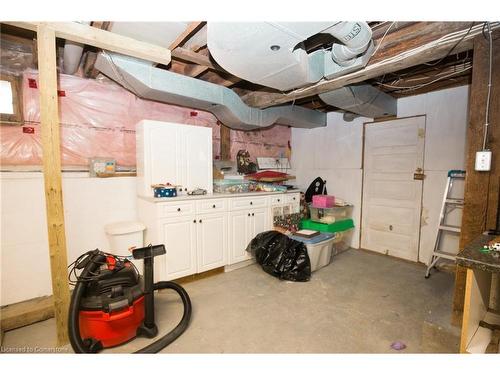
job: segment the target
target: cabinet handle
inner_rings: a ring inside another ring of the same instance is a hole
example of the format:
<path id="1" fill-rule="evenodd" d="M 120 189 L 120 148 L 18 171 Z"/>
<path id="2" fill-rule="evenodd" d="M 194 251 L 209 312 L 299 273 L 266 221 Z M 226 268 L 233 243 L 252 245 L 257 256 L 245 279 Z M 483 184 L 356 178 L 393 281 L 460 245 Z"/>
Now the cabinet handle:
<path id="1" fill-rule="evenodd" d="M 280 199 L 277 199 L 277 202 L 280 202 Z"/>
<path id="2" fill-rule="evenodd" d="M 196 223 L 196 220 L 193 220 L 193 223 Z"/>
<path id="3" fill-rule="evenodd" d="M 250 205 L 253 205 L 253 202 L 251 200 Z"/>
<path id="4" fill-rule="evenodd" d="M 202 223 L 202 220 L 200 218 L 199 223 Z"/>
<path id="5" fill-rule="evenodd" d="M 215 204 L 211 207 L 216 208 L 216 205 Z"/>
<path id="6" fill-rule="evenodd" d="M 177 208 L 177 211 L 180 212 L 181 210 L 181 208 Z"/>
<path id="7" fill-rule="evenodd" d="M 248 216 L 251 216 L 250 212 L 249 214 L 248 212 Z"/>
<path id="8" fill-rule="evenodd" d="M 252 213 L 251 216 L 254 216 L 254 213 Z"/>
<path id="9" fill-rule="evenodd" d="M 296 197 L 293 197 L 293 200 L 296 200 Z"/>

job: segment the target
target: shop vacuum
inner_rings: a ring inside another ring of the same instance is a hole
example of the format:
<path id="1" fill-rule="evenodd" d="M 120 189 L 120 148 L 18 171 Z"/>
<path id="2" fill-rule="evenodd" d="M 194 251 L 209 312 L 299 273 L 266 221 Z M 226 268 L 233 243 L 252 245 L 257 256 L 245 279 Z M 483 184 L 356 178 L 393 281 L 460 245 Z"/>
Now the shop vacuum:
<path id="1" fill-rule="evenodd" d="M 77 353 L 96 353 L 105 348 L 113 347 L 127 342 L 139 336 L 153 338 L 159 333 L 155 322 L 154 299 L 154 290 L 172 289 L 178 293 L 181 298 L 184 308 L 182 319 L 174 329 L 151 344 L 134 353 L 157 353 L 178 338 L 188 327 L 192 309 L 189 295 L 181 286 L 173 282 L 165 281 L 154 283 L 154 257 L 167 253 L 163 244 L 134 249 L 132 255 L 134 259 L 143 259 L 144 265 L 143 277 L 139 273 L 134 264 L 125 257 L 103 252 L 97 249 L 83 254 L 70 265 L 70 280 L 75 286 L 72 295 L 69 312 L 69 336 L 72 348 Z"/>

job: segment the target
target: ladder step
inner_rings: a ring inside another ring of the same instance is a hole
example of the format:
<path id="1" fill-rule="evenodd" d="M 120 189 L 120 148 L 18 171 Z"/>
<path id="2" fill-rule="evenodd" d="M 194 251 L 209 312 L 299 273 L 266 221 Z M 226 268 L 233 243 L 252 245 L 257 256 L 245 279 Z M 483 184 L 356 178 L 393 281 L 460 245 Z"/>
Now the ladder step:
<path id="1" fill-rule="evenodd" d="M 437 256 L 437 257 L 453 260 L 457 259 L 456 258 L 456 254 L 449 253 L 438 251 L 434 251 L 433 254 L 433 256 Z"/>
<path id="2" fill-rule="evenodd" d="M 444 225 L 440 225 L 439 228 L 441 230 L 443 230 L 453 232 L 459 233 L 461 232 L 461 228 L 457 226 Z"/>
<path id="3" fill-rule="evenodd" d="M 449 198 L 445 200 L 446 203 L 455 205 L 459 205 L 463 206 L 464 202 L 464 200 L 462 199 Z"/>

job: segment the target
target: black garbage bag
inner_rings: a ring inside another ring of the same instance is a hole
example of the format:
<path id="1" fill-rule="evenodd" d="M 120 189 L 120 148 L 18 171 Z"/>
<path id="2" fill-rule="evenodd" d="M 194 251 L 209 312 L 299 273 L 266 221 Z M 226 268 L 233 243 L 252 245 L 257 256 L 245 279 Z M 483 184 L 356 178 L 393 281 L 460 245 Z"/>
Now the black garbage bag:
<path id="1" fill-rule="evenodd" d="M 311 265 L 306 246 L 301 242 L 294 240 L 283 234 L 277 231 L 268 231 L 259 234 L 251 241 L 246 250 L 255 255 L 257 262 L 262 266 L 263 270 L 271 275 L 283 280 L 296 281 L 306 281 L 310 280 L 311 274 Z"/>

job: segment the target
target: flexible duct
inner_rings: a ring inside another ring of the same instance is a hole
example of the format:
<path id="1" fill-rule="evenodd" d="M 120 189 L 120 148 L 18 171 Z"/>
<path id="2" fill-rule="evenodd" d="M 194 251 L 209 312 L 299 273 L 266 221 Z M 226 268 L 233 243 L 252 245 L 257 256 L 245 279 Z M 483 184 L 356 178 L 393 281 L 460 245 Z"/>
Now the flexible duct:
<path id="1" fill-rule="evenodd" d="M 331 54 L 332 59 L 338 64 L 345 67 L 354 64 L 357 56 L 363 53 L 367 50 L 371 43 L 372 31 L 366 23 L 362 22 L 344 22 L 339 26 L 335 26 L 331 33 L 344 44 L 333 44 Z"/>
<path id="2" fill-rule="evenodd" d="M 397 114 L 397 100 L 393 97 L 378 89 L 368 84 L 357 84 L 344 87 L 324 93 L 318 95 L 321 100 L 328 104 L 352 113 L 371 118 L 376 118 L 389 116 Z M 346 118 L 350 117 L 347 114 Z"/>
<path id="3" fill-rule="evenodd" d="M 106 53 L 100 53 L 94 66 L 101 72 L 141 98 L 149 99 L 176 105 L 203 110 L 213 113 L 223 124 L 233 129 L 250 130 L 268 127 L 274 124 L 286 125 L 303 128 L 310 128 L 326 126 L 326 114 L 299 106 L 289 105 L 260 109 L 247 106 L 234 91 L 223 86 L 153 67 L 151 63 L 129 57 Z"/>

